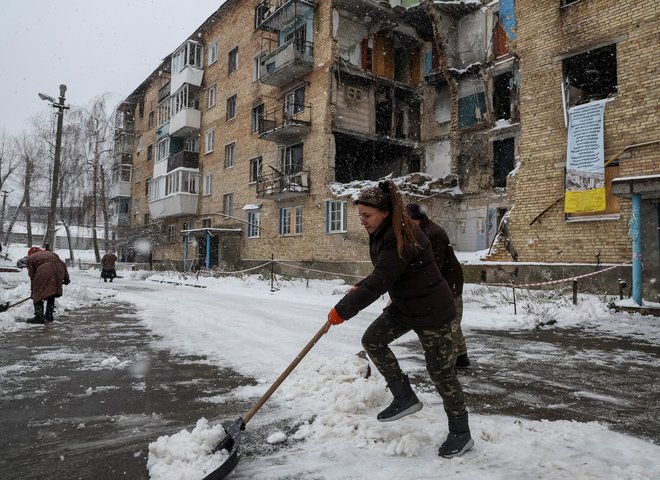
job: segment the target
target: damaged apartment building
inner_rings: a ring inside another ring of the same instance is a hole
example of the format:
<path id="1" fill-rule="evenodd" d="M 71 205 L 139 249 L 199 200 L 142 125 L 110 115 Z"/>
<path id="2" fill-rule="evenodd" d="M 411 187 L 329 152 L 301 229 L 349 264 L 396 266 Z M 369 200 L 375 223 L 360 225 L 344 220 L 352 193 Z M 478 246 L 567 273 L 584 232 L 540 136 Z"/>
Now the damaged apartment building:
<path id="1" fill-rule="evenodd" d="M 391 176 L 410 200 L 427 205 L 430 215 L 444 225 L 459 250 L 487 249 L 497 233 L 497 225 L 509 207 L 508 184 L 514 171 L 519 131 L 517 58 L 508 49 L 515 34 L 514 2 L 375 0 L 227 0 L 138 86 L 118 107 L 112 205 L 115 224 L 124 225 L 125 251 L 134 250 L 133 238 L 148 239 L 150 258 L 159 263 L 178 268 L 235 268 L 277 258 L 317 265 L 333 265 L 334 271 L 356 269 L 367 259 L 366 238 L 350 196 L 362 185 Z"/>

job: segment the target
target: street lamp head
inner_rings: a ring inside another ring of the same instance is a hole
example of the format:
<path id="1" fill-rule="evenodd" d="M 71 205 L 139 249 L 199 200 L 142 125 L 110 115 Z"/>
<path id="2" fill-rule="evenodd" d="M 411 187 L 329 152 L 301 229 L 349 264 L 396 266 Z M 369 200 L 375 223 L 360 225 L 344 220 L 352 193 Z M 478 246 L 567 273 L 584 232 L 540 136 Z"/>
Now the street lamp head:
<path id="1" fill-rule="evenodd" d="M 67 88 L 65 84 L 60 84 L 59 88 L 60 92 L 60 97 L 64 97 L 66 92 Z"/>
<path id="2" fill-rule="evenodd" d="M 42 93 L 38 93 L 39 98 L 42 100 L 47 101 L 52 103 L 56 103 L 56 100 L 50 96 Z"/>

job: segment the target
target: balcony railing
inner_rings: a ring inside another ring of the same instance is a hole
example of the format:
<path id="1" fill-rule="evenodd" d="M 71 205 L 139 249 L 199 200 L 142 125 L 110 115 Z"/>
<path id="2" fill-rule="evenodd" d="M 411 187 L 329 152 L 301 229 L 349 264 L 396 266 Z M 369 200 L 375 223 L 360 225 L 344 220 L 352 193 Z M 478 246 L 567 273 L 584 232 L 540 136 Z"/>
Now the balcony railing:
<path id="1" fill-rule="evenodd" d="M 186 168 L 199 169 L 199 155 L 197 152 L 189 151 L 181 151 L 170 155 L 167 159 L 167 172 L 170 172 L 177 168 Z"/>
<path id="2" fill-rule="evenodd" d="M 291 174 L 284 174 L 280 172 L 274 172 L 271 174 L 261 175 L 257 182 L 257 197 L 265 199 L 279 200 L 297 196 L 309 194 L 310 190 L 310 173 L 307 169 Z"/>
<path id="3" fill-rule="evenodd" d="M 279 87 L 310 72 L 313 67 L 313 44 L 310 42 L 301 42 L 296 39 L 293 39 L 280 46 L 271 53 L 263 57 L 261 61 L 260 76 L 259 80 L 265 84 Z"/>
<path id="4" fill-rule="evenodd" d="M 153 219 L 189 215 L 197 214 L 198 194 L 182 193 L 177 193 L 149 202 L 149 207 L 150 217 Z"/>
<path id="5" fill-rule="evenodd" d="M 108 198 L 113 199 L 119 197 L 131 197 L 131 185 L 130 181 L 126 182 L 127 181 L 117 181 L 119 182 L 112 183 L 109 187 Z"/>
<path id="6" fill-rule="evenodd" d="M 192 133 L 196 132 L 200 129 L 201 121 L 201 114 L 200 110 L 192 108 L 184 108 L 170 118 L 169 129 L 169 134 L 174 137 L 182 137 L 190 135 Z"/>
<path id="7" fill-rule="evenodd" d="M 279 143 L 291 143 L 308 133 L 311 128 L 311 103 L 305 103 L 303 104 L 291 104 L 289 105 L 281 104 L 264 113 L 264 114 L 259 120 L 259 135 L 261 139 L 267 140 Z"/>
<path id="8" fill-rule="evenodd" d="M 258 28 L 266 30 L 282 30 L 293 22 L 297 21 L 304 18 L 310 18 L 313 16 L 315 0 L 264 0 L 260 3 L 259 10 L 261 17 L 258 22 Z"/>

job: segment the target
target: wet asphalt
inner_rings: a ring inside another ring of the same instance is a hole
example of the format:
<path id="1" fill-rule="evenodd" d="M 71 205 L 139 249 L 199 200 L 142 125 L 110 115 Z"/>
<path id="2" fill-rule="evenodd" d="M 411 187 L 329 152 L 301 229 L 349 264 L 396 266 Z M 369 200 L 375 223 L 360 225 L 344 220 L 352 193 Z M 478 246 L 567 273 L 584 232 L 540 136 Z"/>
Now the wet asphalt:
<path id="1" fill-rule="evenodd" d="M 203 357 L 177 355 L 158 348 L 158 340 L 136 320 L 134 307 L 116 302 L 63 313 L 53 324 L 35 326 L 14 332 L 0 332 L 0 479 L 97 479 L 148 479 L 146 464 L 149 443 L 162 435 L 170 435 L 184 428 L 191 429 L 201 416 L 213 421 L 234 419 L 250 408 L 252 404 L 214 403 L 203 400 L 226 393 L 240 385 L 253 384 L 253 380 L 208 364 Z M 469 331 L 467 337 L 472 367 L 460 372 L 469 409 L 472 413 L 513 415 L 531 419 L 599 421 L 620 432 L 660 443 L 660 423 L 657 411 L 660 394 L 660 347 L 640 340 L 601 335 L 579 329 L 549 328 L 531 331 Z M 421 365 L 414 379 L 417 388 L 433 390 Z M 418 344 L 410 342 L 410 359 L 421 362 Z M 246 432 L 245 445 L 252 443 L 249 438 L 258 432 Z"/>

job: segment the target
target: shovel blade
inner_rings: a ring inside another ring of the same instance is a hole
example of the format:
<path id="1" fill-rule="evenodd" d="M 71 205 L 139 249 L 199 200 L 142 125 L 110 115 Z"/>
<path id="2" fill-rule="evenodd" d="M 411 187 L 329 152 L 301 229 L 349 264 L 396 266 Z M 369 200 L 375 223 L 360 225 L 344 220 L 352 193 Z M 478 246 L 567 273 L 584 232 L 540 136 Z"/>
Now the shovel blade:
<path id="1" fill-rule="evenodd" d="M 245 428 L 245 423 L 241 417 L 237 420 L 232 422 L 224 422 L 223 425 L 226 434 L 222 441 L 214 448 L 213 453 L 223 450 L 226 450 L 229 454 L 226 460 L 217 468 L 208 474 L 203 480 L 218 480 L 223 479 L 232 472 L 240 460 L 240 438 L 242 430 Z"/>

